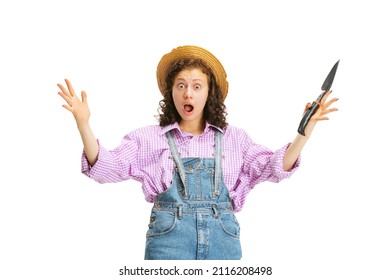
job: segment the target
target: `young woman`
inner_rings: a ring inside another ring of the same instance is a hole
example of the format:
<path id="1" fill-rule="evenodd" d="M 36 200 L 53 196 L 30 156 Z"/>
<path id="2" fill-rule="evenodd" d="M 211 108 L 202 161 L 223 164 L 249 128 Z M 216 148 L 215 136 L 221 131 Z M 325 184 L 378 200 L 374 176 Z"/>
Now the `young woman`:
<path id="1" fill-rule="evenodd" d="M 181 46 L 162 56 L 157 68 L 157 82 L 163 98 L 160 104 L 160 114 L 159 125 L 153 125 L 134 130 L 126 135 L 119 146 L 112 150 L 108 150 L 97 141 L 89 125 L 90 113 L 85 92 L 81 92 L 81 101 L 76 94 L 70 82 L 65 79 L 66 87 L 58 83 L 60 90 L 59 95 L 68 103 L 62 106 L 73 114 L 84 145 L 81 172 L 100 183 L 118 182 L 129 179 L 140 181 L 147 201 L 153 203 L 146 243 L 145 259 L 241 259 L 240 229 L 234 213 L 242 209 L 247 195 L 254 186 L 265 180 L 276 182 L 289 177 L 299 166 L 299 156 L 317 121 L 328 119 L 326 115 L 338 109 L 330 107 L 338 98 L 327 100 L 330 92 L 326 93 L 318 109 L 311 119 L 305 130 L 305 136 L 298 134 L 294 140 L 275 152 L 253 142 L 245 131 L 227 124 L 224 100 L 228 93 L 228 84 L 223 66 L 215 56 L 205 49 L 195 46 Z"/>

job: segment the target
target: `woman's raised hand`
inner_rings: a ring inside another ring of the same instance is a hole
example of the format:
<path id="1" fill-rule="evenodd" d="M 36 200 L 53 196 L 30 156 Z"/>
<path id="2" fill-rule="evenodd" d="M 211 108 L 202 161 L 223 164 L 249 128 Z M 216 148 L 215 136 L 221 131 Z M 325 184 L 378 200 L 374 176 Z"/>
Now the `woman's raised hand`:
<path id="1" fill-rule="evenodd" d="M 329 96 L 332 92 L 332 90 L 329 90 L 324 96 L 321 101 L 322 102 L 317 103 L 319 106 L 317 110 L 314 115 L 310 118 L 310 121 L 321 121 L 330 119 L 327 116 L 328 114 L 334 112 L 339 110 L 336 108 L 329 108 L 332 104 L 338 100 L 340 99 L 336 98 L 332 98 L 331 100 L 327 101 L 327 100 Z M 311 103 L 307 103 L 304 112 L 303 110 L 303 115 L 305 114 L 307 110 L 309 110 L 312 104 Z"/>
<path id="2" fill-rule="evenodd" d="M 81 91 L 81 101 L 75 93 L 73 88 L 69 80 L 65 79 L 65 81 L 67 88 L 60 84 L 57 84 L 61 91 L 57 93 L 65 100 L 67 104 L 61 105 L 66 109 L 72 113 L 76 121 L 78 127 L 80 128 L 81 126 L 88 125 L 90 114 L 90 112 L 87 101 L 87 95 L 85 91 Z"/>
<path id="3" fill-rule="evenodd" d="M 332 90 L 329 90 L 323 97 L 321 101 L 319 103 L 319 107 L 316 112 L 312 117 L 311 120 L 314 121 L 328 120 L 329 119 L 327 116 L 328 114 L 334 112 L 339 110 L 336 108 L 330 108 L 331 105 L 339 99 L 337 98 L 333 98 L 329 101 L 327 100 L 329 96 L 332 92 Z M 305 109 L 305 111 L 309 109 L 312 106 L 309 102 Z"/>
<path id="4" fill-rule="evenodd" d="M 83 142 L 84 148 L 85 153 L 88 161 L 91 166 L 97 161 L 99 148 L 98 143 L 89 125 L 90 111 L 87 102 L 87 96 L 84 90 L 81 93 L 81 101 L 74 92 L 73 88 L 69 80 L 65 79 L 66 84 L 67 88 L 60 84 L 57 84 L 61 91 L 57 93 L 65 100 L 67 104 L 64 104 L 63 107 L 72 113 L 75 119 Z"/>
<path id="5" fill-rule="evenodd" d="M 328 90 L 330 91 L 326 92 L 321 101 L 317 103 L 319 106 L 315 113 L 310 119 L 307 126 L 306 125 L 305 132 L 306 136 L 310 136 L 313 129 L 315 125 L 318 121 L 328 120 L 328 114 L 329 114 L 338 110 L 337 108 L 331 107 L 338 99 L 339 98 L 333 98 L 329 100 L 328 99 L 329 96 L 332 92 L 332 90 Z M 303 113 L 304 116 L 305 112 L 313 105 L 311 103 L 307 103 L 307 104 Z"/>

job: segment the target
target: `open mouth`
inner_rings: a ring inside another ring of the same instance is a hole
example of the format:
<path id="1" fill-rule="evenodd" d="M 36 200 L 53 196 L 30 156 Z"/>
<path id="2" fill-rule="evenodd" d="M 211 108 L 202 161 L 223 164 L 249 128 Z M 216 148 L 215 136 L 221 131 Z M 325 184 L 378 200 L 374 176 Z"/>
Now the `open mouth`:
<path id="1" fill-rule="evenodd" d="M 190 112 L 192 112 L 194 108 L 193 105 L 189 104 L 185 104 L 184 106 L 184 110 L 189 113 Z"/>

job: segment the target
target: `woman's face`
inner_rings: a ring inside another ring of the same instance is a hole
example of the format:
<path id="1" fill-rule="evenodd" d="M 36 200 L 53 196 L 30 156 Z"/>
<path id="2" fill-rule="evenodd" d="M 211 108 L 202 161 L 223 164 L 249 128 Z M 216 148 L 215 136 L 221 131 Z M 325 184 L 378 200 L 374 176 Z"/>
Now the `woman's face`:
<path id="1" fill-rule="evenodd" d="M 172 93 L 174 103 L 177 110 L 182 119 L 181 122 L 191 123 L 197 125 L 203 123 L 203 115 L 204 109 L 208 96 L 209 87 L 208 86 L 208 77 L 201 70 L 197 68 L 187 69 L 183 70 L 176 75 L 173 86 Z"/>

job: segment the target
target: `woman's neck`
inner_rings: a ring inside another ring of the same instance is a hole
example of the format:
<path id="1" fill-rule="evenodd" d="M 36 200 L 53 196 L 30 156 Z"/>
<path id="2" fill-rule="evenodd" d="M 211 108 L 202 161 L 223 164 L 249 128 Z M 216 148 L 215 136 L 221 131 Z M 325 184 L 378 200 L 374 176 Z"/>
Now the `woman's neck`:
<path id="1" fill-rule="evenodd" d="M 179 124 L 180 129 L 182 132 L 186 132 L 191 134 L 193 135 L 197 135 L 202 134 L 205 128 L 205 121 L 195 121 L 197 122 L 185 121 L 181 120 Z"/>

